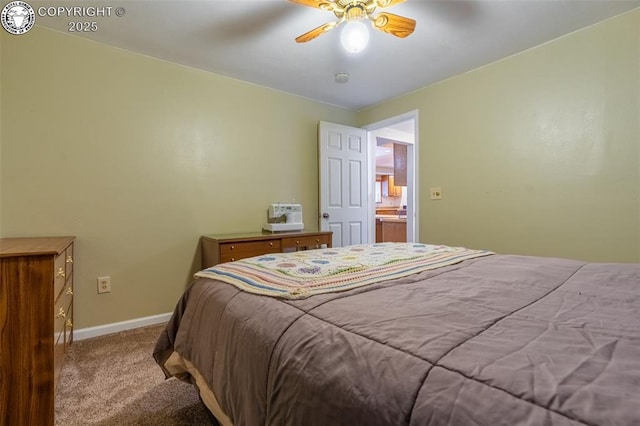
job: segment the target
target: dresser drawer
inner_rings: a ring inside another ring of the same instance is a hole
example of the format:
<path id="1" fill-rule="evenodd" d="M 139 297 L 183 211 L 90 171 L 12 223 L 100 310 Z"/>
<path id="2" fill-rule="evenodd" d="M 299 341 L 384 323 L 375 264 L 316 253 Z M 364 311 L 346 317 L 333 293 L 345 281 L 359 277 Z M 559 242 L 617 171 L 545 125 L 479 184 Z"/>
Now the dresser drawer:
<path id="1" fill-rule="evenodd" d="M 245 253 L 257 253 L 256 255 L 263 253 L 268 253 L 279 252 L 281 247 L 280 240 L 267 240 L 265 241 L 256 241 L 242 242 L 224 243 L 220 244 L 220 249 L 221 257 L 229 255 L 241 255 Z"/>
<path id="2" fill-rule="evenodd" d="M 54 325 L 55 330 L 54 339 L 55 343 L 54 348 L 54 395 L 57 391 L 59 379 L 59 375 L 63 367 L 65 354 L 72 340 L 72 295 L 66 293 L 66 287 L 64 291 L 56 305 Z M 61 315 L 60 306 L 64 311 L 64 316 Z"/>
<path id="3" fill-rule="evenodd" d="M 54 265 L 54 300 L 56 300 L 60 294 L 66 283 L 67 272 L 66 274 L 65 252 L 63 252 L 55 258 Z"/>
<path id="4" fill-rule="evenodd" d="M 64 340 L 64 336 L 60 336 L 59 340 L 54 343 L 54 360 L 53 358 L 54 366 L 54 396 L 57 392 L 60 372 L 61 372 L 64 362 L 65 347 Z"/>
<path id="5" fill-rule="evenodd" d="M 54 341 L 58 341 L 62 337 L 64 340 L 64 331 L 65 323 L 69 307 L 68 300 L 63 294 L 58 300 L 58 302 L 54 305 L 54 309 L 53 313 L 54 317 L 53 324 L 54 325 L 53 330 L 54 337 L 53 338 Z"/>
<path id="6" fill-rule="evenodd" d="M 54 306 L 54 341 L 56 341 L 59 336 L 64 336 L 65 332 L 65 324 L 67 319 L 71 319 L 71 312 L 73 297 L 71 283 L 69 283 L 60 294 Z"/>
<path id="7" fill-rule="evenodd" d="M 73 342 L 73 305 L 70 300 L 70 304 L 68 308 L 67 315 L 65 320 L 64 339 L 64 348 L 65 354 L 68 349 L 69 345 Z"/>
<path id="8" fill-rule="evenodd" d="M 222 254 L 220 257 L 220 261 L 221 263 L 240 260 L 241 259 L 273 253 L 280 253 L 279 243 L 277 248 L 272 248 L 261 250 L 249 251 L 235 252 L 237 253 Z"/>
<path id="9" fill-rule="evenodd" d="M 73 253 L 74 255 L 73 248 L 74 244 L 71 244 L 65 251 L 65 267 L 66 277 L 68 278 L 72 276 L 73 272 Z"/>
<path id="10" fill-rule="evenodd" d="M 316 232 L 304 231 L 306 232 L 260 233 L 247 233 L 235 235 L 229 234 L 217 236 L 213 235 L 201 237 L 201 264 L 203 269 L 225 262 L 235 261 L 250 257 L 296 250 L 318 248 L 322 246 L 331 247 L 332 243 L 332 232 Z"/>
<path id="11" fill-rule="evenodd" d="M 304 236 L 287 238 L 283 238 L 282 242 L 283 248 L 314 248 L 323 244 L 330 245 L 330 236 L 326 235 L 317 235 L 315 236 Z"/>

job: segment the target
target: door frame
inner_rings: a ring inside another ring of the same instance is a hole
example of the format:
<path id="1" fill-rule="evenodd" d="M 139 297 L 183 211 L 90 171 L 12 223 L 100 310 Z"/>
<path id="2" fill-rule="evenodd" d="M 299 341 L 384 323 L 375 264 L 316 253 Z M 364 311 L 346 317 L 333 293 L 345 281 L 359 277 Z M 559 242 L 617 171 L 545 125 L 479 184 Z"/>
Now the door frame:
<path id="1" fill-rule="evenodd" d="M 361 127 L 367 131 L 367 140 L 369 151 L 368 182 L 368 193 L 369 207 L 368 211 L 369 237 L 370 242 L 375 242 L 375 194 L 376 162 L 375 153 L 377 144 L 373 132 L 382 128 L 389 127 L 404 121 L 413 120 L 414 126 L 413 131 L 414 141 L 413 145 L 408 145 L 407 156 L 407 242 L 418 242 L 419 238 L 419 222 L 417 218 L 419 217 L 419 192 L 418 188 L 419 184 L 417 163 L 419 148 L 419 110 L 413 110 L 405 113 L 363 126 Z"/>

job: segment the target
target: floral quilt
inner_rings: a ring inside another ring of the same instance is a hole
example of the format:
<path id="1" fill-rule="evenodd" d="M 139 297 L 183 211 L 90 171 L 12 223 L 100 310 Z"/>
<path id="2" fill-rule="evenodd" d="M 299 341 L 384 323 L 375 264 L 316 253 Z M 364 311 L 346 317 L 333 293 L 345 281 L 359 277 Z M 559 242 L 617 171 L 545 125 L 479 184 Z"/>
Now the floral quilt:
<path id="1" fill-rule="evenodd" d="M 223 263 L 196 273 L 195 277 L 209 278 L 232 284 L 241 289 L 252 293 L 289 299 L 298 299 L 324 293 L 343 291 L 382 281 L 403 277 L 416 273 L 454 264 L 469 259 L 494 254 L 484 250 L 473 250 L 461 247 L 415 243 L 377 243 L 372 244 L 264 255 L 248 258 L 233 262 Z"/>

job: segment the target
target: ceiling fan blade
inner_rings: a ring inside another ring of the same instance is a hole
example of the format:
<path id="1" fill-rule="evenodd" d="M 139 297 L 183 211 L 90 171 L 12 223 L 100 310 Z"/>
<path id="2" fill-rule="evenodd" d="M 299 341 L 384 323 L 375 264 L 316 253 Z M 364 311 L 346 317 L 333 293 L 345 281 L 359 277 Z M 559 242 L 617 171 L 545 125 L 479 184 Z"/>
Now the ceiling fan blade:
<path id="1" fill-rule="evenodd" d="M 393 6 L 397 4 L 405 2 L 407 0 L 376 0 L 377 7 L 384 8 Z"/>
<path id="2" fill-rule="evenodd" d="M 332 10 L 336 6 L 332 1 L 328 0 L 290 0 L 288 1 L 302 5 L 316 8 L 326 10 Z"/>
<path id="3" fill-rule="evenodd" d="M 301 43 L 307 42 L 323 34 L 336 27 L 339 22 L 332 22 L 320 26 L 296 38 L 296 42 Z"/>
<path id="4" fill-rule="evenodd" d="M 374 28 L 393 35 L 397 37 L 404 38 L 413 33 L 416 25 L 416 21 L 412 19 L 388 13 L 384 12 L 380 13 L 374 18 L 373 23 Z"/>

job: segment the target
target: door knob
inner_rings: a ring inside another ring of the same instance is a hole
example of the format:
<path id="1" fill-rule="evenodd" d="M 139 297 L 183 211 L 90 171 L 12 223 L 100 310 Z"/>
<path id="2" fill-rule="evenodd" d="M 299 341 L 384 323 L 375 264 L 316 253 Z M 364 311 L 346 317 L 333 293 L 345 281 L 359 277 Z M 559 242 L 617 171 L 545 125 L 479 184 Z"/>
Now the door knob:
<path id="1" fill-rule="evenodd" d="M 323 213 L 322 216 L 322 218 L 327 219 L 329 219 L 330 215 L 327 213 Z"/>

